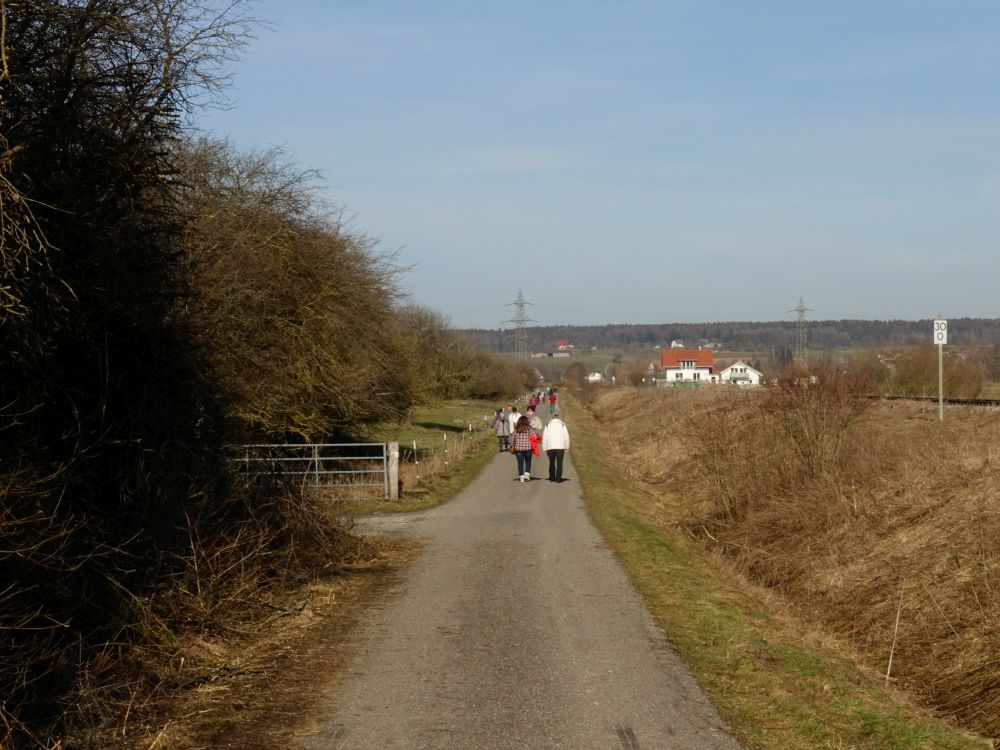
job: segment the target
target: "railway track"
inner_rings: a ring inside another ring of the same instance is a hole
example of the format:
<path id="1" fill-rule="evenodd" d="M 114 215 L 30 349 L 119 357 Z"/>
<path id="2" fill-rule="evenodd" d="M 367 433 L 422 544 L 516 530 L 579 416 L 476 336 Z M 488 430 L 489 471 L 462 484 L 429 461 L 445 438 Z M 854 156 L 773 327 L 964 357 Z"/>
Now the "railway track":
<path id="1" fill-rule="evenodd" d="M 980 398 L 944 398 L 943 403 L 950 405 L 996 407 L 1000 407 L 1000 399 Z M 887 396 L 871 395 L 867 398 L 878 400 L 895 401 L 926 402 L 937 403 L 939 399 L 935 396 Z"/>

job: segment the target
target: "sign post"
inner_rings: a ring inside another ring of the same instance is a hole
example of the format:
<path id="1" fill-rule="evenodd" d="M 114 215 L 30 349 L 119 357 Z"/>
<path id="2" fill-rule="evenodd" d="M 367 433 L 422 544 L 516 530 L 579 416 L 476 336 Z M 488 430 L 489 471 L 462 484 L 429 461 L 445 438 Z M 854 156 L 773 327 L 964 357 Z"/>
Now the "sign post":
<path id="1" fill-rule="evenodd" d="M 943 346 L 947 344 L 947 335 L 948 321 L 940 318 L 933 321 L 933 342 L 938 345 L 939 360 L 938 364 L 939 386 L 939 421 L 943 422 L 944 413 L 943 404 Z"/>

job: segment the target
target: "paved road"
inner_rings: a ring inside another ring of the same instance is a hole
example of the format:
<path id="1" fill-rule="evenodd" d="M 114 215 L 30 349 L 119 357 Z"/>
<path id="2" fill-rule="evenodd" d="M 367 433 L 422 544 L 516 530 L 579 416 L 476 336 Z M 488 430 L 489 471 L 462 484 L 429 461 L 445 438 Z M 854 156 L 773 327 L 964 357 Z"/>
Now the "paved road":
<path id="1" fill-rule="evenodd" d="M 738 750 L 715 711 L 681 664 L 585 513 L 574 468 L 567 455 L 566 480 L 558 485 L 544 480 L 545 466 L 536 458 L 532 483 L 517 483 L 513 456 L 500 455 L 451 503 L 418 515 L 384 517 L 375 522 L 382 532 L 415 535 L 426 540 L 426 550 L 394 594 L 372 614 L 359 638 L 345 684 L 328 698 L 330 718 L 321 731 L 304 742 L 312 750 L 544 750 L 560 748 L 571 750 Z"/>

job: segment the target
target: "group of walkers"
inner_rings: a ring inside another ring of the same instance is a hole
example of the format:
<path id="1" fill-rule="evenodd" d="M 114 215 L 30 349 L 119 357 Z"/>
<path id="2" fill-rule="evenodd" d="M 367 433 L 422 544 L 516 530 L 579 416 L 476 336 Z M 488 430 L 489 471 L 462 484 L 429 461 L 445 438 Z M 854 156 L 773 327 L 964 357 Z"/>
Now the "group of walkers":
<path id="1" fill-rule="evenodd" d="M 548 481 L 562 482 L 564 456 L 569 447 L 569 432 L 556 407 L 556 389 L 550 389 L 546 394 L 532 394 L 525 414 L 520 414 L 512 403 L 504 409 L 496 409 L 493 426 L 498 438 L 498 452 L 510 452 L 515 456 L 517 464 L 517 477 L 520 482 L 531 481 L 532 456 L 539 456 L 544 451 L 548 459 Z M 535 411 L 544 396 L 549 400 L 551 417 L 546 425 Z"/>
<path id="2" fill-rule="evenodd" d="M 549 410 L 550 416 L 556 412 L 557 392 L 557 388 L 551 387 L 543 391 L 533 392 L 529 398 L 529 409 L 536 411 L 547 401 L 549 405 Z"/>

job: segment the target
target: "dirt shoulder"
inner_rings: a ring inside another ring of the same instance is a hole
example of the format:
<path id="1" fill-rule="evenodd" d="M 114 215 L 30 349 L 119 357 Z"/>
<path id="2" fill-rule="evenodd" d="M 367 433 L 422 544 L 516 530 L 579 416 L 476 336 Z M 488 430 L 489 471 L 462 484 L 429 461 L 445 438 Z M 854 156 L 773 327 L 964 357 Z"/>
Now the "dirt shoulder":
<path id="1" fill-rule="evenodd" d="M 288 610 L 273 620 L 269 627 L 251 637 L 212 644 L 207 642 L 203 646 L 219 657 L 214 678 L 163 703 L 161 728 L 137 738 L 129 746 L 146 750 L 194 750 L 198 748 L 256 750 L 278 750 L 291 746 L 296 736 L 310 727 L 322 696 L 341 679 L 353 631 L 363 620 L 366 612 L 388 597 L 401 572 L 421 551 L 418 543 L 408 540 L 379 541 L 376 561 L 315 582 L 290 596 Z"/>

